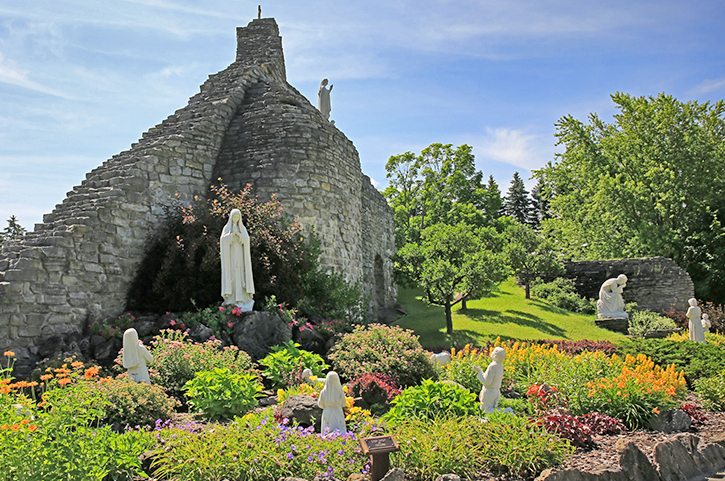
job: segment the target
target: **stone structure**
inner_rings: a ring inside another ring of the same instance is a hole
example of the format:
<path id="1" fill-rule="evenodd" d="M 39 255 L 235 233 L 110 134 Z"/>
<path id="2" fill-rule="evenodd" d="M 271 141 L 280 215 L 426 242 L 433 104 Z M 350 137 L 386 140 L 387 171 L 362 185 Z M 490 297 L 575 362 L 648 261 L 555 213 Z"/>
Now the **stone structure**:
<path id="1" fill-rule="evenodd" d="M 669 310 L 674 306 L 680 310 L 684 310 L 688 307 L 687 300 L 694 296 L 694 286 L 688 274 L 670 259 L 662 257 L 595 261 L 569 262 L 565 264 L 566 270 L 566 277 L 574 279 L 577 292 L 583 297 L 596 299 L 603 282 L 624 273 L 628 279 L 626 288 L 623 293 L 624 302 L 637 302 L 637 308 L 661 312 Z"/>
<path id="2" fill-rule="evenodd" d="M 0 255 L 0 349 L 11 348 L 17 353 L 20 370 L 31 363 L 42 340 L 54 335 L 72 336 L 93 319 L 117 314 L 125 308 L 126 291 L 144 254 L 145 241 L 158 225 L 165 205 L 172 203 L 178 193 L 182 202 L 203 193 L 220 178 L 233 190 L 251 183 L 262 201 L 276 193 L 288 213 L 299 218 L 301 225 L 316 232 L 322 242 L 322 264 L 343 273 L 351 281 L 361 280 L 365 293 L 371 297 L 371 311 L 394 304 L 397 294 L 392 278 L 391 256 L 394 252 L 393 216 L 391 210 L 361 171 L 358 153 L 350 140 L 322 116 L 308 100 L 287 83 L 281 38 L 274 19 L 258 19 L 237 30 L 237 57 L 229 67 L 210 77 L 187 105 L 141 136 L 141 140 L 88 174 L 32 233 L 17 241 L 8 242 Z"/>

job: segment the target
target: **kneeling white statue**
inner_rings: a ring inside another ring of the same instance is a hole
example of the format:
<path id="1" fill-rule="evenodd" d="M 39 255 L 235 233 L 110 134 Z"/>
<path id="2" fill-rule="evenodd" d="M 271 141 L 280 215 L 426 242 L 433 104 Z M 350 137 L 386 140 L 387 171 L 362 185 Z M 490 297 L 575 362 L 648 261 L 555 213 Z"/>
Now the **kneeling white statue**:
<path id="1" fill-rule="evenodd" d="M 123 341 L 123 353 L 122 357 L 123 367 L 127 369 L 127 373 L 130 379 L 138 383 L 143 382 L 150 384 L 150 379 L 147 367 L 147 362 L 153 362 L 154 358 L 143 344 L 138 338 L 138 332 L 133 328 L 129 328 L 124 332 Z"/>
<path id="2" fill-rule="evenodd" d="M 500 347 L 495 347 L 490 355 L 493 360 L 489 365 L 484 373 L 480 366 L 473 365 L 477 373 L 477 378 L 483 385 L 479 398 L 483 412 L 487 414 L 495 412 L 501 395 L 500 390 L 503 378 L 504 371 L 503 362 L 506 356 L 506 351 Z"/>
<path id="3" fill-rule="evenodd" d="M 625 304 L 622 295 L 623 290 L 628 280 L 626 275 L 622 274 L 615 278 L 611 278 L 605 281 L 602 285 L 599 292 L 599 299 L 597 303 L 597 313 L 599 319 L 628 319 L 629 315 L 625 310 Z"/>
<path id="4" fill-rule="evenodd" d="M 319 395 L 318 406 L 323 409 L 321 424 L 321 433 L 325 434 L 327 432 L 331 433 L 337 430 L 342 433 L 346 433 L 346 426 L 344 412 L 343 410 L 346 404 L 345 394 L 338 375 L 334 370 L 327 373 L 324 386 Z"/>
<path id="5" fill-rule="evenodd" d="M 250 248 L 250 237 L 242 221 L 242 215 L 240 210 L 234 208 L 230 213 L 229 219 L 222 232 L 220 239 L 221 269 L 222 273 L 221 286 L 221 294 L 225 302 L 240 307 L 242 311 L 252 311 L 254 303 L 253 296 L 255 292 L 252 271 Z"/>

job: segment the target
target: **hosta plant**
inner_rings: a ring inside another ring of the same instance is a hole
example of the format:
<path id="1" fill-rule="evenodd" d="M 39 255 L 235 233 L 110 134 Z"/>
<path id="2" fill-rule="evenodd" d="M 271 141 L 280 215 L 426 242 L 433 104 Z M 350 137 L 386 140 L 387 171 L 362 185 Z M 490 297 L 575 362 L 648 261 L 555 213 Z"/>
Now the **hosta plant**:
<path id="1" fill-rule="evenodd" d="M 190 405 L 197 411 L 203 413 L 204 417 L 210 420 L 230 419 L 236 416 L 243 416 L 257 405 L 257 395 L 263 388 L 257 377 L 248 373 L 235 373 L 226 368 L 216 368 L 211 371 L 202 371 L 195 374 L 194 378 L 187 383 L 184 388 Z"/>

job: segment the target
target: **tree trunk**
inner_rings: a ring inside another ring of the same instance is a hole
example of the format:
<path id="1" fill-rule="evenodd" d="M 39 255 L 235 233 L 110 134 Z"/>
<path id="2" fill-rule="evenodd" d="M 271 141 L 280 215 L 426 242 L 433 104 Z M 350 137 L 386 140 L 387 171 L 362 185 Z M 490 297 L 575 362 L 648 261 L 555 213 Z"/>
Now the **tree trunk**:
<path id="1" fill-rule="evenodd" d="M 530 284 L 531 283 L 527 282 L 525 284 L 525 297 L 526 299 L 530 299 Z"/>
<path id="2" fill-rule="evenodd" d="M 446 323 L 446 331 L 448 335 L 452 335 L 453 333 L 452 318 L 452 311 L 451 304 L 448 302 L 445 303 Z"/>
<path id="3" fill-rule="evenodd" d="M 461 310 L 467 310 L 467 302 L 466 298 L 463 298 L 461 301 Z"/>

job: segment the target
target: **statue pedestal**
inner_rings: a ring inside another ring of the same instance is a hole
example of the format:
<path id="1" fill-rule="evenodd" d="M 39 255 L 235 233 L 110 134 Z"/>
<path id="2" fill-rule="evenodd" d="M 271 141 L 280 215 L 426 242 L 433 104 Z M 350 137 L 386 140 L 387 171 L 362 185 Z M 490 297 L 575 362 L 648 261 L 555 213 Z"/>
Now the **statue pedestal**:
<path id="1" fill-rule="evenodd" d="M 598 327 L 606 329 L 611 331 L 618 332 L 625 334 L 628 334 L 628 318 L 606 318 L 604 319 L 596 319 L 595 323 Z"/>

